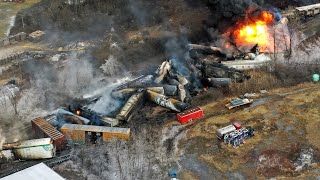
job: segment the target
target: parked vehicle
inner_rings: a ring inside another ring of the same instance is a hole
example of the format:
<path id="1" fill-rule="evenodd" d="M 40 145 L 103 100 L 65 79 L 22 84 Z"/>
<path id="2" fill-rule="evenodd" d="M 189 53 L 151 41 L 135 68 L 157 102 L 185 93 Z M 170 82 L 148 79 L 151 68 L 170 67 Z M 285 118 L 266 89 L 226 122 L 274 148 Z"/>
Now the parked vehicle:
<path id="1" fill-rule="evenodd" d="M 227 126 L 217 130 L 216 134 L 217 134 L 218 139 L 223 139 L 223 138 L 225 135 L 230 133 L 236 130 L 236 127 L 233 125 L 229 125 Z"/>

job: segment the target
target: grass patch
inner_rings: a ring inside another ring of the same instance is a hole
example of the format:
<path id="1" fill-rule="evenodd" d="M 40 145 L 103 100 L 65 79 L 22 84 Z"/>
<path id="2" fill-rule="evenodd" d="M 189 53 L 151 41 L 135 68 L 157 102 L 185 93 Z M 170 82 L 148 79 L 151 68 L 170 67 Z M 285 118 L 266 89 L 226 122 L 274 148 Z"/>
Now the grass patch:
<path id="1" fill-rule="evenodd" d="M 20 10 L 26 9 L 37 3 L 38 3 L 42 0 L 26 0 L 26 1 L 22 3 L 8 2 L 0 2 L 0 38 L 2 38 L 6 36 L 6 33 L 10 25 L 10 19 L 11 17 L 16 15 Z"/>
<path id="2" fill-rule="evenodd" d="M 248 75 L 252 76 L 251 77 L 249 80 L 242 83 L 232 83 L 229 87 L 231 95 L 236 95 L 248 93 L 258 92 L 263 89 L 271 89 L 280 85 L 281 84 L 280 82 L 275 76 L 268 72 L 266 72 L 259 70 L 250 70 L 252 71 L 248 71 Z"/>

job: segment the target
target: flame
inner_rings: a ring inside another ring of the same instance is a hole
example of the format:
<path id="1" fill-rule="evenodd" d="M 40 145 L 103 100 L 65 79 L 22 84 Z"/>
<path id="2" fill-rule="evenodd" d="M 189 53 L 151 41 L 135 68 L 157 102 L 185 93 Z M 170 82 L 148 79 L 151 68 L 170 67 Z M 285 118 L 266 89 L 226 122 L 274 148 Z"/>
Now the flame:
<path id="1" fill-rule="evenodd" d="M 78 115 L 80 115 L 81 114 L 80 110 L 77 110 L 76 113 Z"/>
<path id="2" fill-rule="evenodd" d="M 230 48 L 231 45 L 229 43 L 225 43 L 225 47 L 226 49 Z"/>
<path id="3" fill-rule="evenodd" d="M 251 43 L 259 44 L 260 46 L 264 46 L 268 45 L 269 41 L 268 40 L 268 26 L 262 21 L 258 21 L 253 24 L 247 25 L 246 25 L 242 28 L 238 29 L 234 34 L 234 36 L 236 44 L 240 44 Z"/>
<path id="4" fill-rule="evenodd" d="M 250 13 L 247 13 L 247 15 L 245 19 L 241 20 L 239 20 L 233 28 L 233 32 L 230 35 L 237 46 L 244 46 L 253 44 L 257 44 L 262 48 L 267 47 L 272 43 L 269 39 L 270 35 L 269 29 L 274 22 L 274 17 L 272 13 L 265 11 L 261 11 L 258 15 L 254 15 L 250 16 Z M 230 30 L 228 30 L 226 34 L 227 35 L 229 34 Z"/>

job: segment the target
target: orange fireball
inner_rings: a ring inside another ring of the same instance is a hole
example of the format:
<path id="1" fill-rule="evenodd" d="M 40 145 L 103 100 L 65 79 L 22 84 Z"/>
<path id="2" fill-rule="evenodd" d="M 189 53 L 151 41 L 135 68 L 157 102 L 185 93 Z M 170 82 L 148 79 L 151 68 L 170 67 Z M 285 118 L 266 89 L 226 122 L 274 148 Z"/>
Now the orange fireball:
<path id="1" fill-rule="evenodd" d="M 253 43 L 255 44 L 259 44 L 260 46 L 264 46 L 268 44 L 268 26 L 262 21 L 258 21 L 253 24 L 247 25 L 246 25 L 239 29 L 234 32 L 234 39 L 237 45 L 249 44 Z"/>
<path id="2" fill-rule="evenodd" d="M 266 11 L 262 11 L 258 16 L 251 17 L 247 14 L 246 18 L 243 20 L 239 20 L 236 25 L 237 26 L 233 28 L 232 38 L 236 45 L 239 46 L 244 46 L 254 44 L 259 44 L 260 47 L 266 47 L 270 44 L 269 37 L 270 37 L 269 28 L 274 22 L 274 18 L 272 14 Z"/>

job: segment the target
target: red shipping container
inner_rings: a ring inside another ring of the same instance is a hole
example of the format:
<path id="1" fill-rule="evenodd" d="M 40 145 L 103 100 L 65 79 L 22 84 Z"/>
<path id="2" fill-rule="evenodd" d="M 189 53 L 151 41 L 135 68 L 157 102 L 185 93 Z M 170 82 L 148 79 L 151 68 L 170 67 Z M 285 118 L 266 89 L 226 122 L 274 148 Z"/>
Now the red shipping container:
<path id="1" fill-rule="evenodd" d="M 241 129 L 241 124 L 237 122 L 234 122 L 233 125 L 237 130 Z"/>
<path id="2" fill-rule="evenodd" d="M 196 107 L 196 108 L 184 111 L 185 112 L 179 113 L 177 114 L 177 118 L 180 123 L 184 124 L 189 122 L 190 121 L 203 117 L 203 111 L 200 107 Z"/>
<path id="3" fill-rule="evenodd" d="M 65 147 L 66 143 L 65 136 L 54 127 L 47 121 L 43 118 L 36 118 L 31 121 L 32 123 L 32 127 L 34 131 L 37 138 L 50 138 L 53 140 L 53 144 L 55 145 L 57 150 L 61 150 Z"/>

